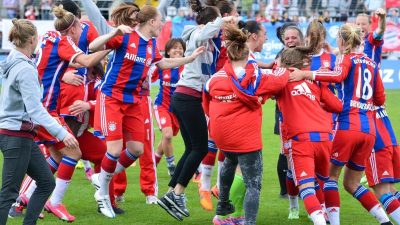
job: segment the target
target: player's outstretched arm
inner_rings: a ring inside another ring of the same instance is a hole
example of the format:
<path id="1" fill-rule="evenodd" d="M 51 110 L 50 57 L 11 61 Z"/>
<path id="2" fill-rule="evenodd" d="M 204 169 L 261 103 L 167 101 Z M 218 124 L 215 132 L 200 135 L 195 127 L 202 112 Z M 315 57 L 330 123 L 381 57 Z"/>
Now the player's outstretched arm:
<path id="1" fill-rule="evenodd" d="M 386 11 L 384 9 L 380 8 L 378 8 L 375 13 L 380 19 L 378 25 L 378 27 L 375 31 L 376 35 L 382 37 L 385 31 L 386 27 Z"/>

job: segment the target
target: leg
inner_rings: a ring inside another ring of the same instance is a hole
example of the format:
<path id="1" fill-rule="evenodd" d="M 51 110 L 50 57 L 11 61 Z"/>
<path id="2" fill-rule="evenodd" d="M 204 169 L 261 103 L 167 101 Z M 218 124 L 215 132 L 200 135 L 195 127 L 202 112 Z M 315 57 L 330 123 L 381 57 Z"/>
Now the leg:
<path id="1" fill-rule="evenodd" d="M 279 180 L 280 188 L 280 196 L 284 196 L 287 194 L 286 181 L 286 175 L 288 168 L 287 160 L 284 154 L 279 154 L 277 166 L 277 172 Z"/>
<path id="2" fill-rule="evenodd" d="M 220 193 L 219 197 L 220 197 L 219 201 L 222 202 L 227 202 L 229 201 L 230 191 L 235 175 L 236 168 L 238 164 L 238 158 L 237 154 L 233 153 L 226 153 L 226 157 L 222 167 L 221 170 L 221 174 L 222 174 L 220 182 Z"/>

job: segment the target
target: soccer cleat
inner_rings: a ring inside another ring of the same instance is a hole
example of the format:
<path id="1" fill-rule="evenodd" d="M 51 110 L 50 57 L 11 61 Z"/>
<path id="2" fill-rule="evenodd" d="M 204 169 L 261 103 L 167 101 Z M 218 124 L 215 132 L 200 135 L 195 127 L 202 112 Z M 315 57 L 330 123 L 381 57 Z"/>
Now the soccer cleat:
<path id="1" fill-rule="evenodd" d="M 47 201 L 45 205 L 44 210 L 48 212 L 53 214 L 61 220 L 69 222 L 73 222 L 75 220 L 75 216 L 71 215 L 67 210 L 63 204 L 60 204 L 56 206 L 53 206 L 50 201 Z"/>
<path id="2" fill-rule="evenodd" d="M 245 217 L 243 216 L 239 216 L 241 217 L 232 217 L 230 218 L 233 223 L 233 224 L 238 225 L 244 225 L 245 223 Z"/>
<path id="3" fill-rule="evenodd" d="M 174 218 L 177 220 L 182 221 L 183 221 L 182 215 L 178 212 L 177 211 L 177 210 L 163 197 L 157 200 L 157 204 L 162 208 L 169 214 Z"/>
<path id="4" fill-rule="evenodd" d="M 91 178 L 94 173 L 93 174 L 93 169 L 91 168 L 87 168 L 89 169 L 85 169 L 85 173 L 86 177 L 90 182 L 91 180 Z"/>
<path id="5" fill-rule="evenodd" d="M 219 200 L 219 190 L 217 186 L 218 185 L 214 185 L 211 189 L 211 192 L 214 197 Z"/>
<path id="6" fill-rule="evenodd" d="M 196 183 L 199 183 L 201 180 L 201 172 L 198 171 L 197 170 L 193 176 L 192 181 Z"/>
<path id="7" fill-rule="evenodd" d="M 125 212 L 123 209 L 118 207 L 119 206 L 113 205 L 112 207 L 116 215 L 124 214 Z M 102 213 L 101 212 L 100 208 L 97 209 L 98 213 Z"/>
<path id="8" fill-rule="evenodd" d="M 167 166 L 168 171 L 168 175 L 172 177 L 174 174 L 176 167 L 174 164 L 169 165 L 171 166 Z"/>
<path id="9" fill-rule="evenodd" d="M 100 173 L 94 173 L 96 174 L 92 174 L 91 178 L 91 182 L 92 186 L 96 189 L 96 191 L 100 189 L 101 185 L 100 184 L 99 177 Z"/>
<path id="10" fill-rule="evenodd" d="M 153 195 L 148 195 L 150 196 L 146 196 L 146 204 L 157 204 L 158 197 L 157 199 L 157 197 Z"/>
<path id="11" fill-rule="evenodd" d="M 79 160 L 75 167 L 77 169 L 83 169 L 84 167 L 84 165 L 82 161 L 80 160 Z"/>
<path id="12" fill-rule="evenodd" d="M 292 220 L 293 219 L 299 219 L 299 209 L 294 207 L 292 208 L 290 208 L 289 211 L 288 219 Z"/>
<path id="13" fill-rule="evenodd" d="M 186 207 L 186 201 L 185 196 L 184 194 L 178 195 L 177 195 L 172 191 L 171 191 L 164 196 L 164 199 L 168 201 L 179 213 L 186 217 L 188 217 L 191 215 Z"/>
<path id="14" fill-rule="evenodd" d="M 213 205 L 211 197 L 211 191 L 201 190 L 199 190 L 200 202 L 202 208 L 208 211 L 212 211 L 213 209 Z"/>
<path id="15" fill-rule="evenodd" d="M 101 213 L 105 216 L 109 218 L 113 218 L 116 216 L 114 211 L 113 210 L 110 200 L 109 195 L 105 195 L 105 196 L 100 195 L 99 190 L 97 190 L 94 195 L 94 197 L 96 200 Z"/>
<path id="16" fill-rule="evenodd" d="M 20 217 L 24 216 L 23 213 L 24 206 L 19 203 L 17 199 L 17 202 L 13 203 L 9 211 L 8 216 L 10 218 Z"/>
<path id="17" fill-rule="evenodd" d="M 393 223 L 389 221 L 387 222 L 380 224 L 382 225 L 393 225 Z"/>
<path id="18" fill-rule="evenodd" d="M 236 225 L 232 222 L 231 218 L 227 218 L 225 219 L 219 218 L 219 216 L 217 215 L 215 216 L 214 217 L 212 221 L 214 225 Z"/>
<path id="19" fill-rule="evenodd" d="M 217 205 L 216 214 L 216 215 L 220 215 L 225 216 L 233 213 L 234 211 L 235 213 L 235 208 L 233 204 L 229 201 L 225 202 L 219 201 Z"/>
<path id="20" fill-rule="evenodd" d="M 118 202 L 125 202 L 125 198 L 124 195 L 119 195 L 121 196 L 115 196 L 115 201 Z"/>

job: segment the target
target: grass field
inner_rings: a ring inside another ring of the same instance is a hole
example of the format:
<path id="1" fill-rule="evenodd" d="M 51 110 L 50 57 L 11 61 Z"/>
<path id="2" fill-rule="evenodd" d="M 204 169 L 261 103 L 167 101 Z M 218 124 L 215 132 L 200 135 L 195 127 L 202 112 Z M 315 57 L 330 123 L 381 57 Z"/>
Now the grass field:
<path id="1" fill-rule="evenodd" d="M 182 222 L 176 221 L 157 205 L 145 205 L 145 198 L 140 191 L 138 173 L 140 167 L 132 167 L 127 170 L 129 182 L 125 198 L 125 203 L 121 203 L 120 207 L 127 211 L 126 213 L 114 219 L 108 219 L 97 213 L 97 206 L 93 196 L 94 190 L 84 175 L 83 170 L 77 170 L 65 198 L 64 202 L 71 214 L 75 215 L 77 219 L 73 224 L 86 225 L 173 225 L 178 223 L 192 225 L 201 225 L 212 224 L 211 221 L 215 213 L 204 211 L 199 204 L 199 199 L 197 191 L 197 184 L 190 183 L 187 190 L 188 205 L 191 215 Z M 288 211 L 288 201 L 279 198 L 279 185 L 276 173 L 276 163 L 279 151 L 279 137 L 273 134 L 274 112 L 274 101 L 268 101 L 264 107 L 263 132 L 264 175 L 259 214 L 257 224 L 264 225 L 277 225 L 312 224 L 308 218 L 301 202 L 300 219 L 291 221 L 287 219 Z M 341 220 L 343 225 L 373 225 L 378 224 L 362 207 L 352 196 L 344 192 L 341 186 L 341 200 L 342 204 L 341 215 Z M 400 106 L 399 101 L 400 91 L 393 91 L 389 90 L 387 93 L 387 107 L 397 136 L 400 136 L 400 118 L 399 114 L 400 110 Z M 158 168 L 159 195 L 164 194 L 167 189 L 167 184 L 169 180 L 166 169 L 166 161 L 163 159 Z M 45 219 L 38 222 L 38 224 L 48 225 L 63 224 L 54 215 L 45 213 Z M 183 150 L 183 142 L 179 135 L 174 140 L 176 157 L 178 160 Z M 22 224 L 22 219 L 9 219 L 8 224 Z M 160 137 L 160 132 L 156 131 L 156 144 Z M 214 198 L 214 205 L 217 203 Z M 152 94 L 156 93 L 155 89 Z"/>

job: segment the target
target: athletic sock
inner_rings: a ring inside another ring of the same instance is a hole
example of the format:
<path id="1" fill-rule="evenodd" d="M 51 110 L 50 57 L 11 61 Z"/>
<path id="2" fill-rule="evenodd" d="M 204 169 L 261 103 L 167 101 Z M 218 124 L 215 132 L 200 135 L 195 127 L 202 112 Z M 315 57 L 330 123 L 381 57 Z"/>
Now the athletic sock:
<path id="1" fill-rule="evenodd" d="M 390 221 L 388 217 L 373 193 L 368 190 L 368 189 L 361 185 L 360 185 L 353 194 L 353 198 L 354 196 L 363 206 L 369 213 L 377 219 L 379 223 L 383 223 L 388 222 Z"/>
<path id="2" fill-rule="evenodd" d="M 174 165 L 174 162 L 175 158 L 173 154 L 172 156 L 168 157 L 166 157 L 166 161 L 168 166 L 170 166 Z"/>
<path id="3" fill-rule="evenodd" d="M 91 164 L 89 160 L 81 160 L 84 166 L 85 172 L 89 171 L 91 168 L 92 170 L 92 168 Z"/>
<path id="4" fill-rule="evenodd" d="M 243 177 L 237 174 L 236 174 L 234 179 L 230 190 L 230 194 L 229 198 L 232 202 L 232 203 L 235 207 L 235 212 L 230 216 L 237 218 L 243 216 L 244 216 L 243 208 L 243 204 L 246 191 L 245 183 L 244 182 Z"/>
<path id="5" fill-rule="evenodd" d="M 200 190 L 209 191 L 211 190 L 211 178 L 213 171 L 214 166 L 210 165 L 206 165 L 204 164 L 203 163 L 202 168 L 201 185 Z"/>
<path id="6" fill-rule="evenodd" d="M 315 185 L 316 195 L 321 205 L 325 204 L 325 200 L 324 193 L 322 189 L 323 186 L 320 185 L 323 185 L 323 182 L 318 179 L 315 181 Z"/>
<path id="7" fill-rule="evenodd" d="M 380 201 L 384 207 L 387 213 L 395 220 L 397 224 L 400 224 L 400 203 L 398 199 L 391 193 L 388 193 L 381 196 Z"/>
<path id="8" fill-rule="evenodd" d="M 136 156 L 126 149 L 122 151 L 116 167 L 115 172 L 117 174 L 124 170 L 134 163 L 138 158 L 138 156 Z"/>
<path id="9" fill-rule="evenodd" d="M 47 162 L 49 166 L 49 167 L 53 174 L 58 170 L 59 165 L 54 158 L 50 156 L 51 157 L 47 158 Z"/>
<path id="10" fill-rule="evenodd" d="M 32 181 L 29 185 L 28 187 L 23 194 L 24 194 L 29 200 L 36 189 L 37 186 L 35 181 L 33 179 Z"/>
<path id="11" fill-rule="evenodd" d="M 400 192 L 398 191 L 393 195 L 400 201 Z"/>
<path id="12" fill-rule="evenodd" d="M 299 194 L 302 199 L 303 199 L 304 205 L 314 224 L 324 224 L 325 221 L 320 203 L 316 196 L 314 187 L 308 187 L 301 190 L 300 190 Z"/>
<path id="13" fill-rule="evenodd" d="M 77 162 L 76 160 L 66 156 L 63 156 L 62 160 L 61 160 L 57 174 L 56 182 L 56 186 L 50 199 L 50 203 L 54 206 L 58 206 L 62 201 L 65 193 L 71 181 L 72 176 L 74 172 Z"/>
<path id="14" fill-rule="evenodd" d="M 295 185 L 293 178 L 292 172 L 291 170 L 287 170 L 286 177 L 286 185 L 288 196 L 290 208 L 299 208 L 298 198 L 299 190 Z"/>
<path id="15" fill-rule="evenodd" d="M 109 184 L 115 172 L 118 159 L 118 157 L 116 157 L 107 152 L 106 152 L 105 156 L 102 161 L 101 165 L 101 169 L 99 177 L 100 187 L 100 194 L 104 196 L 109 194 Z"/>
<path id="16" fill-rule="evenodd" d="M 326 208 L 326 211 L 328 215 L 329 219 L 331 225 L 340 225 L 340 198 L 338 190 L 338 185 L 336 181 L 332 180 L 327 180 L 329 181 L 325 182 L 323 190 L 324 192 Z"/>

